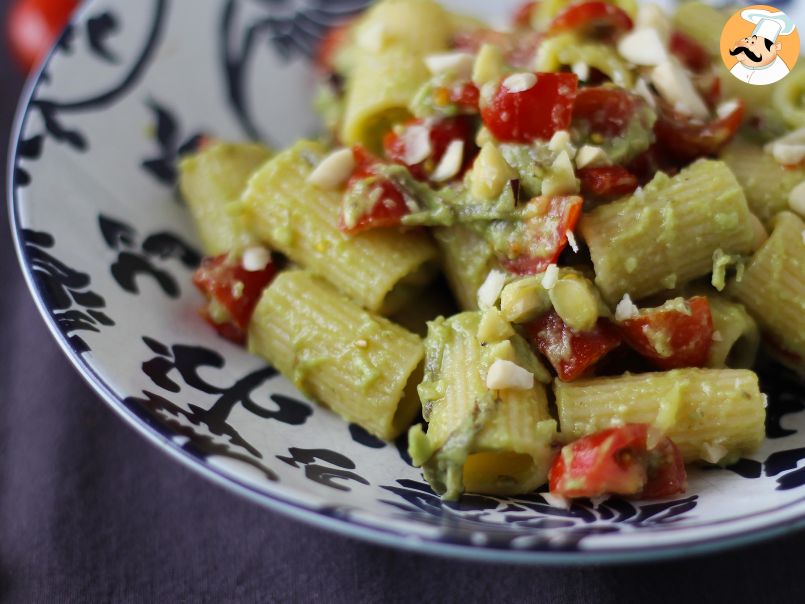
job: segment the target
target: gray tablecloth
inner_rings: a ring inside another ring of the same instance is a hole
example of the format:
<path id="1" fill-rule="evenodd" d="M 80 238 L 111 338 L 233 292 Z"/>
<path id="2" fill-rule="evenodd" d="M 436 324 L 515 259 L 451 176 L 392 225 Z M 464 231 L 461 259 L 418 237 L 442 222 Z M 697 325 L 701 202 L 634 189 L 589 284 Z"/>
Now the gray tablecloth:
<path id="1" fill-rule="evenodd" d="M 600 602 L 688 600 L 774 602 L 805 601 L 805 533 L 709 557 L 646 566 L 570 569 L 495 566 L 414 555 L 359 542 L 303 525 L 246 501 L 206 481 L 163 454 L 127 426 L 86 386 L 55 344 L 37 312 L 19 271 L 7 226 L 0 237 L 0 343 L 0 600 L 16 602 L 182 601 L 309 602 L 391 602 L 418 601 L 451 602 Z M 22 81 L 3 48 L 0 52 L 0 140 L 6 141 Z M 1 152 L 0 173 L 5 184 L 5 152 Z M 4 15 L 8 0 L 0 0 L 0 10 Z M 7 223 L 5 203 L 1 221 Z"/>

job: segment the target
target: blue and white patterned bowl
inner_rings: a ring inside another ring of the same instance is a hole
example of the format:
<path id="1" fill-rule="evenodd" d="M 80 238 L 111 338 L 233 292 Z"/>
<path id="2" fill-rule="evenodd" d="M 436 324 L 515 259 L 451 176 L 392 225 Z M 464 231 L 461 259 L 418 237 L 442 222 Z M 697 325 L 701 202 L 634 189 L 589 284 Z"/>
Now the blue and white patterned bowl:
<path id="1" fill-rule="evenodd" d="M 309 402 L 263 361 L 220 339 L 202 324 L 195 310 L 202 301 L 189 282 L 199 256 L 194 232 L 174 189 L 177 156 L 202 133 L 229 139 L 259 138 L 278 147 L 317 130 L 317 121 L 309 107 L 313 80 L 309 57 L 327 27 L 360 9 L 366 0 L 95 0 L 84 5 L 23 99 L 12 145 L 9 196 L 20 260 L 37 304 L 63 350 L 104 400 L 133 426 L 173 456 L 213 480 L 267 506 L 306 521 L 347 534 L 413 550 L 489 560 L 548 563 L 574 563 L 642 560 L 707 550 L 777 534 L 805 524 L 805 430 L 803 389 L 790 374 L 769 368 L 763 376 L 770 403 L 767 441 L 759 452 L 731 468 L 692 471 L 686 496 L 660 502 L 580 501 L 568 509 L 553 506 L 545 493 L 508 498 L 469 495 L 457 504 L 442 504 L 408 461 L 404 442 L 384 443 Z M 499 20 L 518 2 L 448 1 L 450 7 Z"/>

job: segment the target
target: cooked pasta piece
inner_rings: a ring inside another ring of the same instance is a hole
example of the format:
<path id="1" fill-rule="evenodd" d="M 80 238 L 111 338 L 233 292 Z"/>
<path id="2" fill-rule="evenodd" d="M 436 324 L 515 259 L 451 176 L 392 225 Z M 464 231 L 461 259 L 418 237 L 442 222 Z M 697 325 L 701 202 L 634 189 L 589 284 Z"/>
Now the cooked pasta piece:
<path id="1" fill-rule="evenodd" d="M 303 392 L 348 420 L 356 423 L 380 438 L 392 439 L 409 426 L 419 410 L 416 387 L 421 375 L 420 365 L 425 351 L 420 338 L 386 319 L 367 312 L 309 271 L 293 270 L 279 275 L 264 292 L 250 323 L 248 343 L 249 350 L 264 357 Z"/>
<path id="2" fill-rule="evenodd" d="M 355 36 L 357 44 L 366 52 L 377 52 L 389 47 L 398 46 L 421 55 L 437 52 L 447 48 L 454 26 L 454 20 L 440 4 L 433 0 L 382 0 L 369 9 L 355 27 Z"/>
<path id="3" fill-rule="evenodd" d="M 383 135 L 394 125 L 402 122 L 412 116 L 408 108 L 417 91 L 431 77 L 421 56 L 402 46 L 394 46 L 377 53 L 364 53 L 357 62 L 347 86 L 345 112 L 340 136 L 346 145 L 360 144 L 377 153 L 381 148 Z"/>
<path id="4" fill-rule="evenodd" d="M 713 463 L 728 463 L 754 451 L 764 439 L 765 397 L 759 392 L 757 374 L 746 370 L 718 369 L 678 369 L 672 371 L 598 378 L 569 382 L 556 381 L 554 385 L 561 437 L 570 441 L 606 428 L 627 423 L 647 423 L 657 430 L 656 434 L 669 436 L 679 448 L 686 462 L 701 460 Z"/>
<path id="5" fill-rule="evenodd" d="M 487 240 L 470 228 L 460 225 L 434 229 L 434 234 L 442 253 L 443 269 L 453 293 L 461 309 L 466 310 L 478 310 L 477 296 L 479 289 L 492 269 L 498 266 L 494 252 Z"/>
<path id="6" fill-rule="evenodd" d="M 789 127 L 794 128 L 800 128 L 805 127 L 805 103 L 802 98 L 805 91 L 805 69 L 800 66 L 794 68 L 789 75 L 778 82 L 776 86 L 767 87 L 772 89 L 772 105 Z"/>
<path id="7" fill-rule="evenodd" d="M 629 67 L 612 46 L 602 43 L 582 42 L 573 34 L 562 34 L 547 39 L 541 44 L 536 58 L 535 69 L 540 72 L 554 72 L 559 71 L 564 67 L 569 67 L 581 63 L 598 70 L 607 76 L 611 81 L 620 86 L 631 89 L 634 83 L 634 78 Z"/>
<path id="8" fill-rule="evenodd" d="M 686 2 L 677 7 L 672 16 L 673 28 L 692 39 L 699 44 L 714 58 L 720 57 L 720 40 L 722 31 L 729 15 L 703 2 Z"/>
<path id="9" fill-rule="evenodd" d="M 805 169 L 798 167 L 785 167 L 776 161 L 770 153 L 765 152 L 761 146 L 742 141 L 735 141 L 722 152 L 721 158 L 729 167 L 744 190 L 747 202 L 752 212 L 768 227 L 775 216 L 789 207 L 788 196 L 792 189 L 805 180 Z M 752 88 L 764 88 L 759 85 Z"/>
<path id="10" fill-rule="evenodd" d="M 270 158 L 271 153 L 266 147 L 256 144 L 236 144 L 217 142 L 182 160 L 179 167 L 179 186 L 181 194 L 191 213 L 206 255 L 215 256 L 235 250 L 244 249 L 256 241 L 245 225 L 241 216 L 231 212 L 229 205 L 238 200 L 252 174 Z"/>
<path id="11" fill-rule="evenodd" d="M 754 365 L 760 342 L 760 332 L 756 322 L 746 310 L 743 305 L 729 300 L 721 296 L 708 294 L 708 301 L 712 317 L 714 333 L 707 361 L 707 366 L 713 368 L 733 368 L 748 369 Z"/>
<path id="12" fill-rule="evenodd" d="M 614 304 L 627 293 L 636 300 L 657 292 L 671 289 L 710 272 L 713 264 L 713 254 L 719 249 L 726 254 L 741 254 L 751 252 L 755 245 L 755 236 L 744 193 L 730 170 L 722 161 L 699 160 L 672 178 L 660 173 L 643 189 L 625 199 L 601 206 L 583 216 L 580 223 L 580 230 L 589 247 L 596 274 L 596 284 L 609 303 Z"/>
<path id="13" fill-rule="evenodd" d="M 805 291 L 805 222 L 792 212 L 783 212 L 776 217 L 771 236 L 752 258 L 741 279 L 731 284 L 729 291 L 741 301 L 758 321 L 775 348 L 780 348 L 782 360 L 800 371 L 805 371 Z"/>
<path id="14" fill-rule="evenodd" d="M 415 464 L 422 466 L 426 477 L 434 489 L 446 499 L 455 499 L 464 491 L 498 494 L 513 494 L 529 492 L 544 483 L 553 454 L 551 444 L 556 426 L 550 415 L 544 387 L 534 379 L 497 390 L 491 389 L 512 379 L 512 375 L 546 377 L 547 373 L 519 336 L 482 346 L 477 333 L 482 320 L 480 312 L 465 312 L 447 319 L 440 318 L 430 323 L 426 346 L 425 378 L 419 388 L 425 420 L 429 422 L 427 434 L 417 425 L 409 433 L 409 449 Z M 492 378 L 501 380 L 490 385 Z"/>
<path id="15" fill-rule="evenodd" d="M 574 0 L 545 0 L 536 3 L 531 13 L 531 25 L 537 29 L 545 29 L 550 23 L 559 13 L 570 5 L 574 3 Z M 636 0 L 609 0 L 608 3 L 617 6 L 627 12 L 630 16 L 634 17 L 637 11 L 637 4 Z"/>
<path id="16" fill-rule="evenodd" d="M 322 146 L 314 142 L 301 141 L 266 164 L 251 180 L 241 200 L 242 210 L 257 236 L 272 248 L 282 252 L 294 262 L 321 276 L 368 310 L 386 315 L 399 309 L 432 278 L 437 250 L 430 238 L 424 233 L 403 233 L 389 229 L 375 230 L 351 236 L 342 233 L 337 226 L 341 194 L 337 191 L 325 191 L 308 182 L 306 178 L 326 154 Z"/>

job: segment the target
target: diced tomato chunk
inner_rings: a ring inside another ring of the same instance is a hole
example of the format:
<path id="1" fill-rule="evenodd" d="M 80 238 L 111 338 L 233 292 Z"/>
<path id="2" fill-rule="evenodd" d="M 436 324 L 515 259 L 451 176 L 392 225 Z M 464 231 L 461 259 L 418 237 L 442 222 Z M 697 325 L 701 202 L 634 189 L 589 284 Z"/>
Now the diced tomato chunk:
<path id="1" fill-rule="evenodd" d="M 530 27 L 532 15 L 540 3 L 536 1 L 527 1 L 517 7 L 512 17 L 512 23 L 515 27 L 522 28 Z"/>
<path id="2" fill-rule="evenodd" d="M 580 377 L 605 355 L 619 346 L 622 341 L 617 329 L 607 319 L 601 318 L 593 330 L 586 332 L 576 332 L 566 325 L 555 311 L 550 311 L 535 321 L 526 325 L 526 331 L 530 340 L 552 365 L 562 380 L 571 381 Z"/>
<path id="3" fill-rule="evenodd" d="M 466 113 L 477 113 L 479 109 L 480 92 L 477 86 L 471 82 L 466 82 L 450 89 L 448 98 L 451 103 L 457 105 L 460 110 Z"/>
<path id="4" fill-rule="evenodd" d="M 633 23 L 628 14 L 620 8 L 607 2 L 599 1 L 589 1 L 569 5 L 557 15 L 548 27 L 548 34 L 552 35 L 570 31 L 577 32 L 584 36 L 593 38 L 610 40 L 632 29 Z"/>
<path id="5" fill-rule="evenodd" d="M 711 63 L 710 57 L 705 49 L 696 41 L 684 34 L 678 31 L 672 31 L 670 39 L 669 46 L 671 53 L 675 55 L 687 68 L 695 73 L 699 73 L 707 70 Z"/>
<path id="6" fill-rule="evenodd" d="M 579 90 L 576 96 L 573 108 L 573 120 L 583 120 L 588 124 L 591 132 L 608 137 L 618 136 L 624 132 L 638 109 L 645 102 L 642 98 L 623 89 L 602 86 L 598 87 L 586 87 Z"/>
<path id="7" fill-rule="evenodd" d="M 334 61 L 338 52 L 348 40 L 351 27 L 354 23 L 354 19 L 332 27 L 321 40 L 316 50 L 314 61 L 316 67 L 323 73 L 330 73 L 335 71 Z"/>
<path id="8" fill-rule="evenodd" d="M 648 479 L 640 495 L 644 498 L 649 499 L 666 497 L 686 492 L 686 471 L 682 455 L 675 443 L 668 436 L 660 439 L 655 448 L 649 452 L 647 468 Z"/>
<path id="9" fill-rule="evenodd" d="M 561 73 L 538 73 L 536 83 L 526 90 L 518 92 L 509 90 L 501 81 L 489 103 L 482 102 L 481 113 L 484 124 L 496 139 L 505 142 L 513 142 L 528 143 L 537 140 L 548 140 L 558 130 L 565 130 L 569 127 L 572 115 L 573 104 L 577 91 L 578 79 L 575 74 Z"/>
<path id="10" fill-rule="evenodd" d="M 528 202 L 524 218 L 515 225 L 513 233 L 505 239 L 511 244 L 501 262 L 509 271 L 519 274 L 536 274 L 544 271 L 549 264 L 555 263 L 568 243 L 567 234 L 574 229 L 581 215 L 583 199 L 577 196 L 553 196 L 549 197 L 538 197 Z"/>
<path id="11" fill-rule="evenodd" d="M 228 253 L 219 256 L 204 258 L 201 264 L 194 274 L 193 283 L 206 297 L 210 303 L 201 310 L 202 316 L 218 330 L 221 335 L 238 343 L 243 343 L 252 314 L 264 288 L 272 281 L 277 271 L 276 265 L 270 261 L 263 270 L 255 271 L 248 271 L 242 267 L 241 263 L 230 258 Z M 217 307 L 217 312 L 211 312 L 211 306 Z M 218 316 L 223 312 L 225 317 Z"/>
<path id="12" fill-rule="evenodd" d="M 407 166 L 410 172 L 416 179 L 423 181 L 428 180 L 430 173 L 437 167 L 448 147 L 453 141 L 458 140 L 464 142 L 464 154 L 462 168 L 469 166 L 474 158 L 477 150 L 474 141 L 473 119 L 467 115 L 450 118 L 444 118 L 437 121 L 415 120 L 408 122 L 400 133 L 391 131 L 385 135 L 383 143 L 386 155 L 392 161 Z M 410 140 L 406 135 L 412 128 L 423 128 L 427 130 L 431 148 L 431 152 L 428 158 L 414 164 L 407 163 Z M 456 176 L 462 176 L 463 170 Z"/>
<path id="13" fill-rule="evenodd" d="M 355 146 L 353 150 L 356 166 L 346 188 L 345 199 L 359 187 L 365 188 L 359 193 L 362 198 L 375 200 L 373 205 L 369 207 L 351 225 L 347 222 L 343 205 L 339 216 L 338 227 L 342 232 L 353 235 L 371 229 L 398 226 L 401 222 L 402 217 L 409 213 L 404 194 L 392 180 L 380 174 L 377 168 L 383 163 L 379 159 L 373 156 L 363 147 Z"/>
<path id="14" fill-rule="evenodd" d="M 729 114 L 706 123 L 685 116 L 666 106 L 660 113 L 654 127 L 657 143 L 664 153 L 678 161 L 686 162 L 691 161 L 703 156 L 714 156 L 734 137 L 742 122 L 746 105 L 743 100 L 737 100 L 735 107 Z"/>
<path id="15" fill-rule="evenodd" d="M 604 166 L 600 167 L 589 167 L 578 170 L 576 174 L 581 182 L 581 191 L 585 194 L 605 198 L 624 196 L 633 192 L 638 186 L 637 177 L 628 170 L 620 166 Z"/>
<path id="16" fill-rule="evenodd" d="M 581 438 L 563 447 L 552 466 L 549 475 L 550 493 L 570 498 L 593 497 L 611 494 L 649 498 L 664 497 L 684 492 L 686 488 L 686 470 L 677 446 L 668 437 L 662 437 L 653 449 L 648 449 L 649 426 L 645 424 L 627 424 L 617 427 L 609 428 Z"/>
<path id="17" fill-rule="evenodd" d="M 690 313 L 667 306 L 644 310 L 636 317 L 620 321 L 621 333 L 628 344 L 635 350 L 659 368 L 666 370 L 684 367 L 701 367 L 706 363 L 714 332 L 711 313 L 708 300 L 703 296 L 695 296 L 684 302 Z"/>

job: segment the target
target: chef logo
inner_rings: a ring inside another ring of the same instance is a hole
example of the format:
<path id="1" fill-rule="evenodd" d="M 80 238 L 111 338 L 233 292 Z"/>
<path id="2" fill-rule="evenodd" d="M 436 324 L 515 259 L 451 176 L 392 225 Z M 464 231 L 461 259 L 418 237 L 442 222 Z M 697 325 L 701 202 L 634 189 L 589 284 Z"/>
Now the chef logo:
<path id="1" fill-rule="evenodd" d="M 774 83 L 785 77 L 795 65 L 800 51 L 798 32 L 794 23 L 785 13 L 771 6 L 755 5 L 736 12 L 727 22 L 722 32 L 720 44 L 722 59 L 732 75 L 742 81 L 754 85 L 766 85 Z"/>

